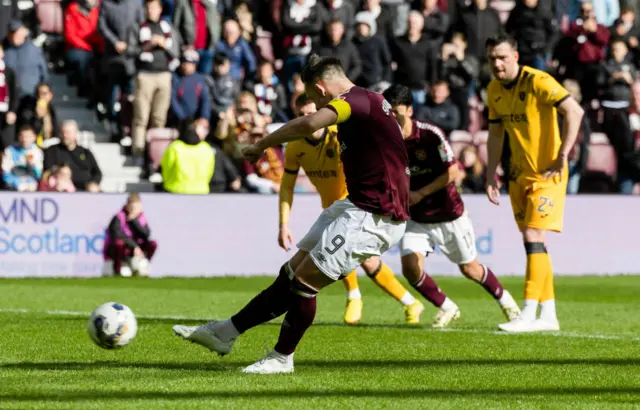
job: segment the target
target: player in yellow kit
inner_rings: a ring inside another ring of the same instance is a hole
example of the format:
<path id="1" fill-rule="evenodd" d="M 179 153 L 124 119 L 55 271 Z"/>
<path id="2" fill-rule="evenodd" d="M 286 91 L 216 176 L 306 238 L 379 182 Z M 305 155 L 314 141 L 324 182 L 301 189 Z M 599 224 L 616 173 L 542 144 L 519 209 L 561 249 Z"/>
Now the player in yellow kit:
<path id="1" fill-rule="evenodd" d="M 325 138 L 297 140 L 288 144 L 285 151 L 285 170 L 280 189 L 280 217 L 279 246 L 288 251 L 293 240 L 288 228 L 288 222 L 293 200 L 294 188 L 300 168 L 304 169 L 305 173 L 320 195 L 323 208 L 328 208 L 333 202 L 346 198 L 348 194 L 340 156 L 340 149 L 337 137 L 337 128 L 334 126 L 318 131 L 325 134 Z M 361 265 L 365 272 L 377 285 L 404 305 L 406 321 L 413 324 L 419 323 L 420 315 L 424 309 L 422 303 L 418 301 L 400 284 L 392 270 L 377 257 L 373 257 Z M 344 321 L 349 324 L 356 324 L 362 317 L 362 298 L 358 285 L 357 274 L 353 271 L 343 279 L 348 294 Z M 299 115 L 308 115 L 317 111 L 314 103 L 303 95 L 296 100 L 296 107 Z"/>
<path id="2" fill-rule="evenodd" d="M 527 257 L 524 305 L 520 317 L 498 326 L 501 330 L 509 332 L 551 331 L 560 329 L 556 314 L 552 264 L 545 245 L 547 231 L 562 232 L 564 206 L 568 176 L 567 157 L 577 138 L 584 112 L 580 106 L 558 82 L 547 73 L 519 64 L 516 40 L 505 35 L 488 39 L 486 45 L 489 61 L 494 77 L 487 90 L 487 101 L 489 113 L 488 167 L 487 172 L 487 194 L 491 202 L 498 205 L 499 191 L 495 175 L 501 156 L 505 131 L 508 135 L 511 150 L 509 194 L 516 222 L 522 234 Z M 563 129 L 561 134 L 558 125 L 557 116 L 559 112 L 563 118 Z M 539 319 L 537 315 L 538 304 L 541 308 Z"/>

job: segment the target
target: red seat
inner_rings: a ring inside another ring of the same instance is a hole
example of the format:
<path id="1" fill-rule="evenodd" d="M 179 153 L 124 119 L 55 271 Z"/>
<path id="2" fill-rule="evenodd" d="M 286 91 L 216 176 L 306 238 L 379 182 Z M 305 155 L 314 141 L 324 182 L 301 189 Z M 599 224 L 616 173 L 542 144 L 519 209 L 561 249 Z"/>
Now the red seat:
<path id="1" fill-rule="evenodd" d="M 148 146 L 149 154 L 154 170 L 158 169 L 164 153 L 170 143 L 178 137 L 178 133 L 177 130 L 168 128 L 152 128 L 154 129 L 149 129 L 146 135 Z"/>
<path id="2" fill-rule="evenodd" d="M 43 32 L 49 34 L 58 34 L 62 35 L 64 30 L 64 20 L 63 11 L 60 0 L 35 0 L 36 13 Z"/>
<path id="3" fill-rule="evenodd" d="M 587 170 L 593 172 L 599 172 L 611 177 L 616 177 L 617 161 L 613 147 L 608 144 L 589 144 L 589 154 L 587 164 Z"/>
<path id="4" fill-rule="evenodd" d="M 453 130 L 449 136 L 450 145 L 453 151 L 456 158 L 458 158 L 460 154 L 465 148 L 473 143 L 473 139 L 471 134 L 469 132 L 461 130 Z"/>

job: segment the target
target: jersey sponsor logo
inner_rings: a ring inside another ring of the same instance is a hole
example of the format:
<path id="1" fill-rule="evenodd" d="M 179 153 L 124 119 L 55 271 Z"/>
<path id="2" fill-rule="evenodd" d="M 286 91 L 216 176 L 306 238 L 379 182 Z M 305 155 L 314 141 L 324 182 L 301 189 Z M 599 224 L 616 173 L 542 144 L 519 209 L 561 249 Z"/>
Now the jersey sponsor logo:
<path id="1" fill-rule="evenodd" d="M 426 152 L 422 149 L 419 149 L 415 151 L 415 155 L 418 160 L 422 161 L 426 160 L 427 156 Z"/>
<path id="2" fill-rule="evenodd" d="M 523 114 L 510 114 L 502 115 L 500 119 L 504 122 L 517 123 L 528 123 L 528 119 L 526 113 L 521 113 Z"/>
<path id="3" fill-rule="evenodd" d="M 338 174 L 336 170 L 313 170 L 309 171 L 306 171 L 307 176 L 310 178 L 334 178 L 338 176 Z"/>

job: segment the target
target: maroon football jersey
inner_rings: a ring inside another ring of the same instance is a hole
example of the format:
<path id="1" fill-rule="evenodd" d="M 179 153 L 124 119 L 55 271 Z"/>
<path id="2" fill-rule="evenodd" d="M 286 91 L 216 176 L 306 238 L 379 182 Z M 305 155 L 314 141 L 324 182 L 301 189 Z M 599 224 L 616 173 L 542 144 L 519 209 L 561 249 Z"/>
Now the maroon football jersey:
<path id="1" fill-rule="evenodd" d="M 407 152 L 400 128 L 391 111 L 391 106 L 381 95 L 359 87 L 355 86 L 348 91 L 330 102 L 326 107 L 337 113 L 338 135 L 347 188 L 349 193 L 348 197 L 357 207 L 377 215 L 388 216 L 397 221 L 409 220 L 409 173 Z"/>
<path id="2" fill-rule="evenodd" d="M 410 185 L 412 191 L 416 191 L 431 183 L 441 175 L 446 172 L 448 168 L 456 163 L 453 152 L 442 130 L 436 126 L 429 123 L 414 120 L 412 134 L 405 141 L 409 157 L 411 174 Z M 453 183 L 444 188 L 427 196 L 419 203 L 411 207 L 411 219 L 417 222 L 428 223 L 446 222 L 455 220 L 464 213 L 464 204 Z"/>

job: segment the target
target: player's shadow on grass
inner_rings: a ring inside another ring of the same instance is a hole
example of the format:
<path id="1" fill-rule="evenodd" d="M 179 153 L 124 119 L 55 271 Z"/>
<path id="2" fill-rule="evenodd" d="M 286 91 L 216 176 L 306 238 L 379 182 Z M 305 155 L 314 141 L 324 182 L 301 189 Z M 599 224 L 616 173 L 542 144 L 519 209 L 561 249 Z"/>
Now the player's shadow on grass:
<path id="1" fill-rule="evenodd" d="M 333 360 L 329 361 L 311 360 L 300 360 L 295 363 L 301 368 L 333 369 L 356 368 L 360 367 L 369 368 L 403 368 L 469 366 L 503 366 L 507 365 L 518 366 L 601 366 L 612 367 L 615 372 L 615 367 L 640 366 L 640 358 L 618 358 L 614 359 L 606 358 L 590 359 L 578 358 L 574 359 L 506 359 L 502 360 L 490 359 L 442 359 L 402 360 Z M 229 362 L 186 362 L 164 363 L 103 361 L 93 362 L 23 362 L 9 363 L 0 365 L 0 370 L 39 370 L 43 371 L 58 370 L 74 370 L 127 369 L 141 369 L 199 371 L 233 371 L 242 366 L 251 363 Z"/>
<path id="2" fill-rule="evenodd" d="M 618 405 L 624 402 L 636 402 L 631 398 L 626 400 L 618 395 L 640 395 L 640 387 L 615 387 L 611 388 L 599 387 L 544 387 L 546 388 L 472 389 L 432 389 L 426 388 L 395 390 L 337 390 L 315 391 L 303 390 L 235 391 L 212 391 L 208 392 L 198 391 L 179 392 L 157 391 L 117 391 L 97 390 L 47 393 L 29 392 L 18 394 L 6 394 L 0 393 L 0 402 L 20 402 L 35 401 L 58 402 L 76 402 L 102 400 L 154 400 L 197 400 L 220 399 L 288 399 L 375 398 L 450 398 L 489 397 L 496 398 L 500 397 L 537 396 L 596 396 L 609 395 L 614 396 Z"/>

